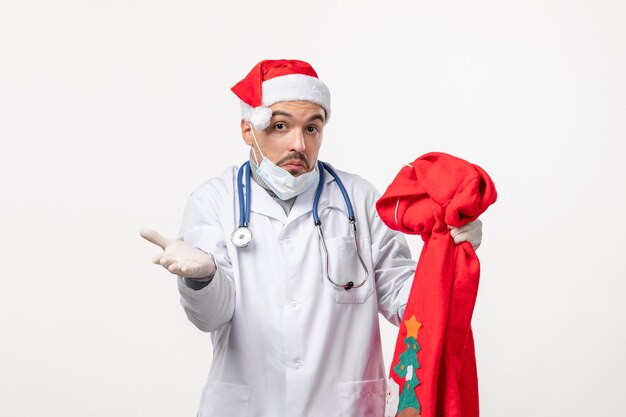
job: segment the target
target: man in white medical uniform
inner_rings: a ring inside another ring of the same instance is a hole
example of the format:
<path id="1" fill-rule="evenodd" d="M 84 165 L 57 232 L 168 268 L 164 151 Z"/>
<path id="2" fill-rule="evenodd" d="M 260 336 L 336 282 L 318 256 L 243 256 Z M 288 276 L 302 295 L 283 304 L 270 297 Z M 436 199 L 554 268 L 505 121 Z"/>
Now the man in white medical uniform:
<path id="1" fill-rule="evenodd" d="M 325 125 L 331 114 L 329 91 L 309 64 L 294 60 L 262 61 L 231 90 L 240 98 L 242 109 L 241 131 L 244 142 L 250 147 L 248 166 L 234 166 L 199 186 L 188 199 L 178 239 L 169 239 L 144 228 L 141 235 L 164 249 L 154 260 L 177 276 L 182 305 L 190 321 L 200 330 L 211 333 L 213 356 L 211 370 L 201 398 L 199 416 L 317 417 L 354 416 L 383 417 L 387 374 L 383 363 L 378 313 L 397 326 L 402 318 L 416 266 L 403 235 L 387 228 L 376 215 L 375 203 L 380 195 L 369 182 L 359 176 L 336 170 L 339 180 L 317 162 Z M 458 243 L 467 239 L 477 248 L 482 235 L 480 220 L 450 232 Z M 313 213 L 317 213 L 324 240 L 320 236 Z M 356 236 L 348 215 L 354 213 Z M 342 194 L 339 182 L 345 187 L 347 198 Z"/>

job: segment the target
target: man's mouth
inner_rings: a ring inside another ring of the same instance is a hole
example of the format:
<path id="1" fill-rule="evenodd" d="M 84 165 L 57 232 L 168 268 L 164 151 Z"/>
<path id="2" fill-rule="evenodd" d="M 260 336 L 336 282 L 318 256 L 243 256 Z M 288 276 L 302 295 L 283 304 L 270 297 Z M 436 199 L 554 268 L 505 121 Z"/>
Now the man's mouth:
<path id="1" fill-rule="evenodd" d="M 300 160 L 291 160 L 287 161 L 281 165 L 285 170 L 305 170 L 306 166 L 304 162 Z"/>

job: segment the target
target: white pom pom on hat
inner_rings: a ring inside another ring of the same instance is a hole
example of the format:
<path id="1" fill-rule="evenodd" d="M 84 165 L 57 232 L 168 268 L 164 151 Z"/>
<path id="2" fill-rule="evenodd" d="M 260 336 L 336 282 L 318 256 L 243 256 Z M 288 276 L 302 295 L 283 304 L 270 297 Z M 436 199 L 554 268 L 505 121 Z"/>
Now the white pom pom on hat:
<path id="1" fill-rule="evenodd" d="M 243 119 L 251 122 L 256 129 L 265 129 L 271 120 L 272 110 L 268 107 L 277 102 L 290 101 L 308 101 L 320 105 L 326 112 L 326 122 L 330 117 L 330 92 L 327 86 L 318 78 L 317 74 L 310 64 L 299 60 L 265 60 L 258 63 L 245 78 L 232 87 L 231 91 L 241 99 L 241 111 Z"/>

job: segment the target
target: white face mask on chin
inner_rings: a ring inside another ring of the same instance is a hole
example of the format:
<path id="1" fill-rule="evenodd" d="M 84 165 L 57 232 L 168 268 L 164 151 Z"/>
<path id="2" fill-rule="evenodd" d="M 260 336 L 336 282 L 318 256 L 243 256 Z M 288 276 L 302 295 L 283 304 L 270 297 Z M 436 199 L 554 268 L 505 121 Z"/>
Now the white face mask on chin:
<path id="1" fill-rule="evenodd" d="M 256 173 L 275 194 L 280 200 L 288 200 L 308 190 L 319 181 L 319 173 L 317 163 L 313 170 L 296 177 L 280 167 L 276 165 L 263 155 L 257 142 L 254 132 L 254 128 L 250 124 L 254 141 L 257 148 L 263 159 L 259 165 L 253 149 L 253 156 L 257 165 Z"/>

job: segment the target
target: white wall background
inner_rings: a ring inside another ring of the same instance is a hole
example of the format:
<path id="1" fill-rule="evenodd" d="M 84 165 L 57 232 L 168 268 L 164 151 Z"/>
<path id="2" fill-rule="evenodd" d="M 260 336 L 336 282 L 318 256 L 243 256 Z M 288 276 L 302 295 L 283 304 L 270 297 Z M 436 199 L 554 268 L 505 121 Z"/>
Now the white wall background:
<path id="1" fill-rule="evenodd" d="M 239 132 L 238 103 L 229 88 L 263 58 L 299 58 L 311 62 L 333 93 L 333 118 L 327 127 L 321 157 L 346 170 L 360 173 L 383 191 L 403 164 L 428 151 L 446 151 L 483 166 L 495 178 L 500 200 L 484 216 L 484 242 L 478 252 L 483 268 L 474 321 L 483 416 L 623 416 L 626 328 L 624 248 L 626 197 L 626 4 L 621 1 L 389 1 L 294 2 L 290 1 L 4 1 L 0 7 L 0 416 L 193 416 L 210 363 L 210 339 L 187 322 L 179 305 L 174 278 L 149 262 L 156 249 L 138 237 L 141 226 L 175 235 L 186 198 L 199 183 L 247 157 Z M 397 329 L 383 323 L 387 362 L 391 357 Z M 412 238 L 416 256 L 421 245 Z"/>

